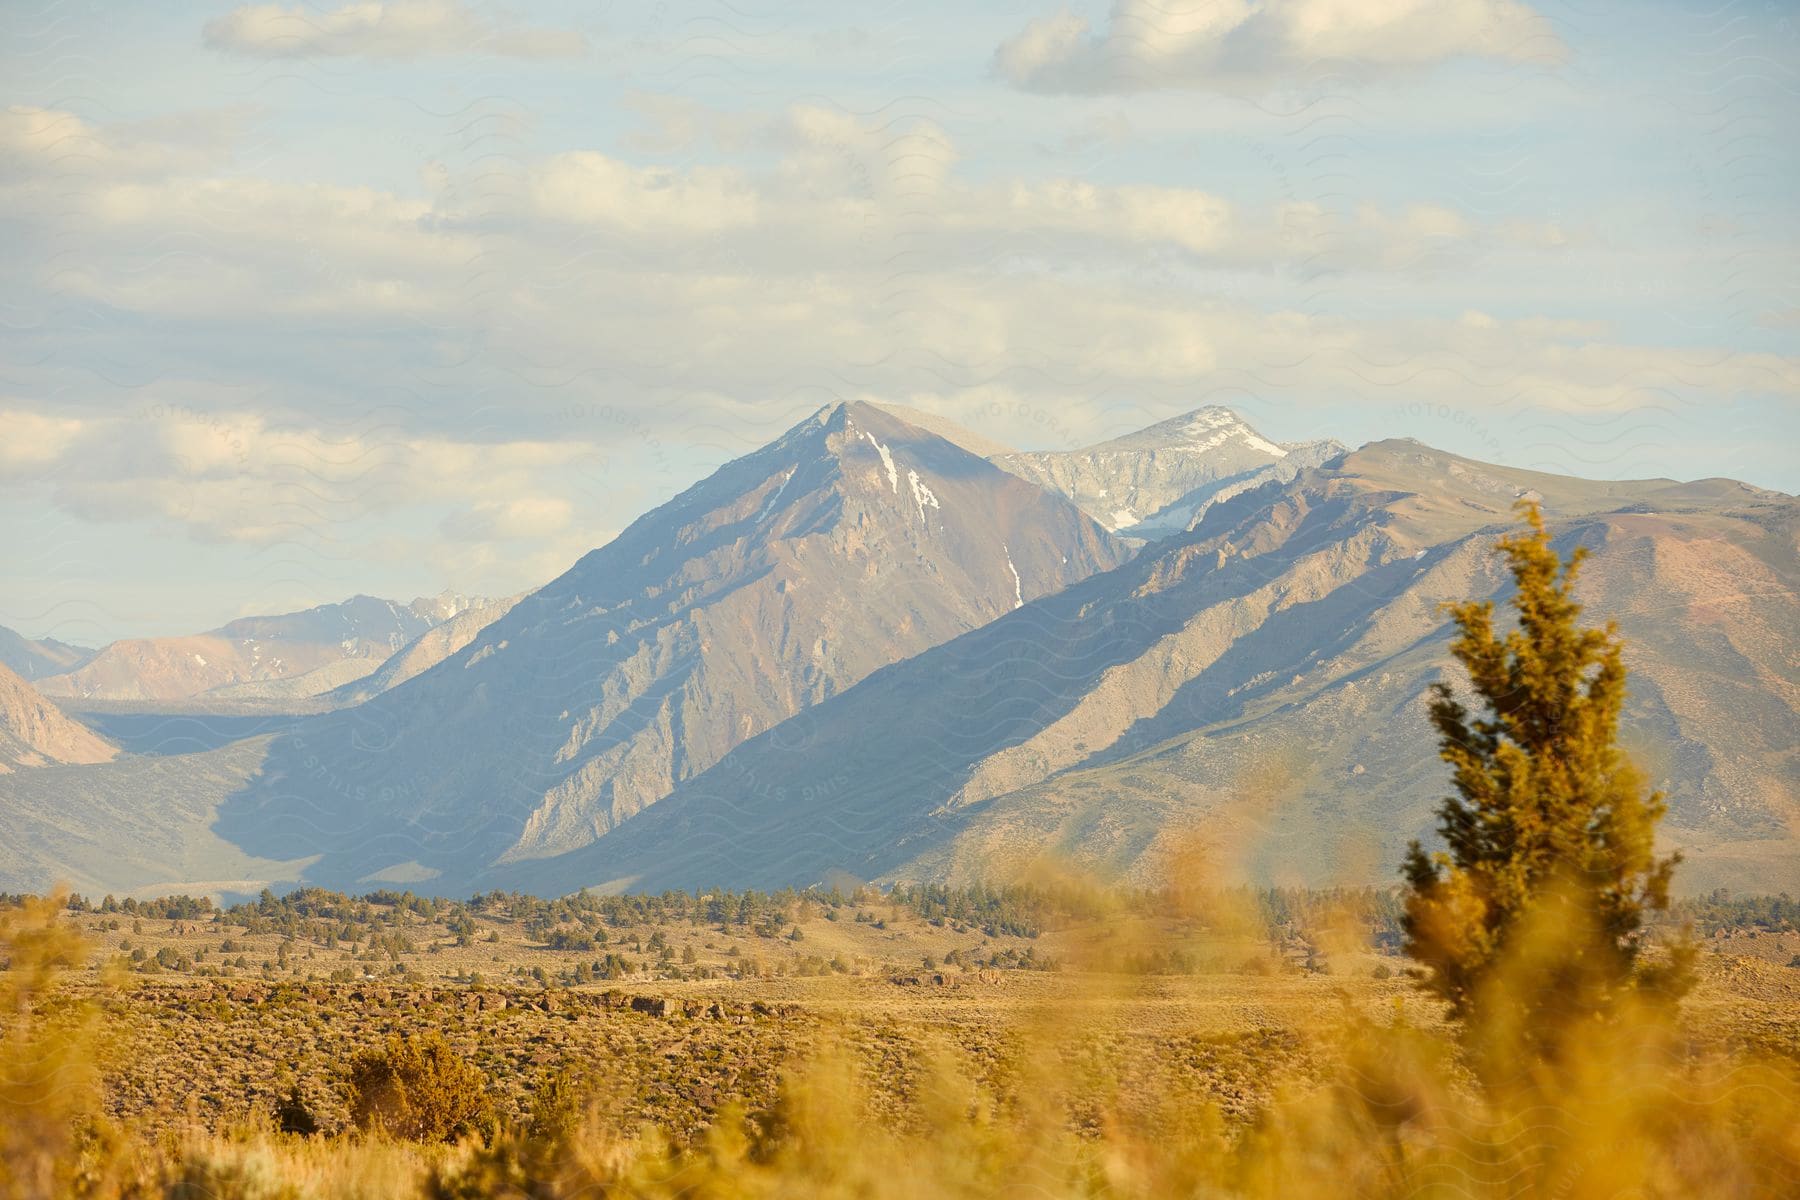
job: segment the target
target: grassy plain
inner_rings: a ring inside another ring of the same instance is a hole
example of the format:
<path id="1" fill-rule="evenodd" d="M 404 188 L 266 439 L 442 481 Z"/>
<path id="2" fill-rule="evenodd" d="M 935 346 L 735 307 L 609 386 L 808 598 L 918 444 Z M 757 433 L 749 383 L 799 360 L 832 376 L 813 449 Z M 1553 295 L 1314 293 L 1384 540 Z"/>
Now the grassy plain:
<path id="1" fill-rule="evenodd" d="M 1184 912 L 1130 905 L 1072 915 L 1004 904 L 972 917 L 866 895 L 830 901 L 790 896 L 719 916 L 690 901 L 661 912 L 435 904 L 404 898 L 171 915 L 73 910 L 56 919 L 84 942 L 80 959 L 37 999 L 33 1042 L 86 1022 L 85 1083 L 65 1089 L 80 1136 L 61 1153 L 89 1178 L 0 1195 L 279 1197 L 465 1195 L 919 1194 L 1007 1192 L 1017 1172 L 1047 1172 L 1033 1193 L 1090 1195 L 1275 1194 L 1346 1171 L 1342 1194 L 1421 1194 L 1421 1181 L 1448 1179 L 1461 1194 L 1542 1195 L 1543 1171 L 1515 1188 L 1513 1115 L 1445 1116 L 1479 1108 L 1436 1004 L 1417 988 L 1382 930 L 1319 903 L 1276 922 L 1249 902 Z M 1682 1007 L 1677 1039 L 1686 1097 L 1754 1150 L 1677 1148 L 1714 1175 L 1719 1154 L 1761 1166 L 1716 1194 L 1753 1195 L 1800 1159 L 1794 1133 L 1770 1151 L 1756 1121 L 1784 1121 L 1800 1050 L 1800 932 L 1735 923 L 1701 929 L 1700 983 Z M 346 1083 L 352 1060 L 395 1037 L 437 1033 L 478 1072 L 491 1111 L 483 1134 L 438 1146 L 401 1143 L 356 1128 Z M 551 1150 L 521 1133 L 542 1121 L 542 1098 L 578 1080 L 580 1132 Z M 1607 1060 L 1607 1096 L 1629 1104 L 1632 1061 Z M 1414 1161 L 1374 1152 L 1400 1129 L 1420 1143 Z M 1410 1114 L 1391 1129 L 1369 1123 L 1369 1105 Z M 1681 1195 L 1691 1182 L 1671 1175 L 1662 1194 Z M 1580 1139 L 1557 1155 L 1602 1153 Z M 1714 1097 L 1710 1063 L 1732 1084 Z"/>

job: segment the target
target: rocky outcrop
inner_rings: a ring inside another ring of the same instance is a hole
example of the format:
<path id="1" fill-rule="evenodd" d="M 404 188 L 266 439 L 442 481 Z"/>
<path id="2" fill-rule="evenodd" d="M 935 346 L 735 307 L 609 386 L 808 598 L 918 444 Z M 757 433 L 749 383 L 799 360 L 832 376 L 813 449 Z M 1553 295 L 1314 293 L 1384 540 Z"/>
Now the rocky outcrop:
<path id="1" fill-rule="evenodd" d="M 344 707 L 360 703 L 418 676 L 464 648 L 485 628 L 506 614 L 522 598 L 522 594 L 493 601 L 478 601 L 420 636 L 385 661 L 374 671 L 345 683 L 324 694 L 325 701 L 332 707 Z"/>

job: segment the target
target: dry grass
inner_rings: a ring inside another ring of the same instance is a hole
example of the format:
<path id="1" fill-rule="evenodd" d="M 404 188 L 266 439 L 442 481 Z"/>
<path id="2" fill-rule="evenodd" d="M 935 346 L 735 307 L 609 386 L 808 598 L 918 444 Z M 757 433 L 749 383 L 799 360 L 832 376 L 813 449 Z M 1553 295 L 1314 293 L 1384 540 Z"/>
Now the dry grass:
<path id="1" fill-rule="evenodd" d="M 720 975 L 682 980 L 639 978 L 573 988 L 452 982 L 480 960 L 499 981 L 554 956 L 495 924 L 471 943 L 401 956 L 414 982 L 325 983 L 320 961 L 290 947 L 287 969 L 206 979 L 171 973 L 103 979 L 93 965 L 116 959 L 117 940 L 215 947 L 217 929 L 100 931 L 100 947 L 81 957 L 70 939 L 96 918 L 32 906 L 8 916 L 1 1195 L 272 1197 L 961 1195 L 1114 1196 L 1778 1196 L 1800 1181 L 1800 974 L 1772 953 L 1709 953 L 1681 1019 L 1629 1011 L 1556 1072 L 1495 1091 L 1474 1087 L 1436 1007 L 1391 969 L 1403 964 L 1357 947 L 1352 929 L 1330 948 L 1331 972 L 1239 973 L 1249 957 L 1285 961 L 1281 946 L 1231 920 L 1104 919 L 1036 939 L 1062 971 L 922 970 L 922 959 L 996 940 L 891 914 L 874 923 L 806 921 L 800 943 L 704 927 L 660 931 Z M 351 1056 L 394 1035 L 435 1029 L 487 1077 L 499 1126 L 454 1147 L 417 1146 L 353 1133 L 341 1083 Z M 1215 970 L 1150 976 L 1086 969 L 1128 948 L 1175 944 Z M 731 979 L 722 973 L 746 946 L 794 965 L 826 948 L 852 972 Z M 567 1122 L 529 1137 L 535 1100 L 555 1081 L 581 1098 Z M 296 1086 L 323 1132 L 306 1138 L 277 1131 L 278 1103 Z M 274 961 L 278 939 L 230 937 Z"/>

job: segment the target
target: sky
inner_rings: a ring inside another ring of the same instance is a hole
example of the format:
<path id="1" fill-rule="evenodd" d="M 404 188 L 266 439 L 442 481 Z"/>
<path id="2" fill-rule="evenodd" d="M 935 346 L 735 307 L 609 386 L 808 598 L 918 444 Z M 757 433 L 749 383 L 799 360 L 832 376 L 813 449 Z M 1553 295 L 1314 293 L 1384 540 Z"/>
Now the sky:
<path id="1" fill-rule="evenodd" d="M 832 402 L 861 398 L 926 408 L 1025 449 L 1072 449 L 1208 404 L 1226 404 L 1276 440 L 1412 438 L 1487 462 L 1601 478 L 1726 476 L 1800 493 L 1800 138 L 1800 11 L 1787 4 L 1530 4 L 1508 0 L 1123 0 L 1106 3 L 605 3 L 33 4 L 0 12 L 0 531 L 0 626 L 79 643 L 187 632 L 363 593 L 404 600 L 445 589 L 499 596 L 543 584 L 653 506 Z"/>

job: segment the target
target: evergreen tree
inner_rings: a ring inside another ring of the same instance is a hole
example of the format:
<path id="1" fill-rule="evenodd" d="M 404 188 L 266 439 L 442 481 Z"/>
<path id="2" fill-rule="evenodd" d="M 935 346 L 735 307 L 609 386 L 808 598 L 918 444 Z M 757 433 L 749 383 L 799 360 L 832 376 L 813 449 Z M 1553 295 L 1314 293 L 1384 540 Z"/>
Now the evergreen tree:
<path id="1" fill-rule="evenodd" d="M 1460 633 L 1451 647 L 1483 709 L 1472 715 L 1447 682 L 1435 684 L 1430 716 L 1440 736 L 1440 756 L 1452 766 L 1455 792 L 1438 810 L 1446 851 L 1428 855 L 1415 840 L 1405 861 L 1407 952 L 1429 969 L 1429 983 L 1463 1019 L 1496 1017 L 1533 1028 L 1567 1028 L 1564 1018 L 1602 1013 L 1625 992 L 1650 988 L 1678 996 L 1689 957 L 1682 948 L 1656 968 L 1640 960 L 1645 911 L 1667 909 L 1670 875 L 1680 856 L 1656 857 L 1653 832 L 1666 807 L 1615 743 L 1628 678 L 1616 626 L 1584 628 L 1572 593 L 1586 549 L 1560 562 L 1536 504 L 1519 503 L 1529 529 L 1499 542 L 1517 586 L 1518 629 L 1497 635 L 1492 601 L 1448 605 Z M 1492 983 L 1504 974 L 1505 995 L 1490 995 Z"/>

